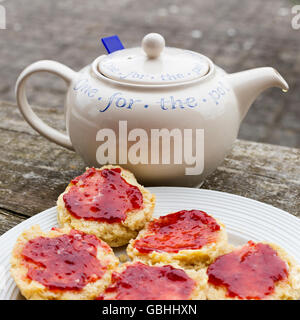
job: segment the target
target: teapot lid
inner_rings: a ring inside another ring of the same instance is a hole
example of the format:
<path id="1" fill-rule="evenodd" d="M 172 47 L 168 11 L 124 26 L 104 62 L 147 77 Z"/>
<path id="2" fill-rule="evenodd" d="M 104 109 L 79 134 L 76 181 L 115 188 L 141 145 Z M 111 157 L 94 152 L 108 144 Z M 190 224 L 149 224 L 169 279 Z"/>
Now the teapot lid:
<path id="1" fill-rule="evenodd" d="M 209 72 L 210 66 L 210 60 L 203 55 L 187 50 L 169 47 L 165 47 L 165 41 L 163 37 L 156 33 L 150 33 L 143 38 L 141 47 L 126 49 L 121 45 L 119 50 L 113 52 L 105 56 L 99 61 L 98 68 L 99 72 L 108 78 L 130 84 L 150 85 L 171 84 L 175 84 L 189 82 L 205 76 Z"/>

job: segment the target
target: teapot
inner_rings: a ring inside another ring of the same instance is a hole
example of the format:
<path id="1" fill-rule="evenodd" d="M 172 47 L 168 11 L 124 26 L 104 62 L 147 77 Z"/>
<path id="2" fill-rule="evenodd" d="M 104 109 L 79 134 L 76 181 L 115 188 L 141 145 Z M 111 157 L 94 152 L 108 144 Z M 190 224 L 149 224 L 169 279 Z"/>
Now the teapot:
<path id="1" fill-rule="evenodd" d="M 16 84 L 16 97 L 19 109 L 27 122 L 38 132 L 48 139 L 79 154 L 87 165 L 98 167 L 105 164 L 117 164 L 132 171 L 140 182 L 148 186 L 181 186 L 192 187 L 199 186 L 207 176 L 221 164 L 236 139 L 241 122 L 255 99 L 261 92 L 271 87 L 279 87 L 284 91 L 288 91 L 288 84 L 276 70 L 270 67 L 263 67 L 230 74 L 214 64 L 208 57 L 192 51 L 165 46 L 165 39 L 157 33 L 150 33 L 144 37 L 139 47 L 125 49 L 119 38 L 114 36 L 101 39 L 109 54 L 99 56 L 89 65 L 77 72 L 58 62 L 46 60 L 36 62 L 27 67 L 20 75 Z M 33 73 L 47 71 L 64 79 L 68 85 L 65 101 L 66 134 L 60 132 L 46 124 L 35 114 L 27 100 L 25 86 L 27 80 Z"/>

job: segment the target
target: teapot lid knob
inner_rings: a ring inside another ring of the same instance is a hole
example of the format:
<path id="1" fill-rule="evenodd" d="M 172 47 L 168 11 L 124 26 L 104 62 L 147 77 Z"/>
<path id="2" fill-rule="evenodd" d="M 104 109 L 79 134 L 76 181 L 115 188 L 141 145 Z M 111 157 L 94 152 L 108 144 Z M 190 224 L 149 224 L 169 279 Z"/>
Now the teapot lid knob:
<path id="1" fill-rule="evenodd" d="M 142 43 L 142 47 L 145 52 L 150 59 L 156 58 L 159 57 L 165 46 L 165 39 L 160 34 L 156 33 L 149 33 L 143 38 Z"/>

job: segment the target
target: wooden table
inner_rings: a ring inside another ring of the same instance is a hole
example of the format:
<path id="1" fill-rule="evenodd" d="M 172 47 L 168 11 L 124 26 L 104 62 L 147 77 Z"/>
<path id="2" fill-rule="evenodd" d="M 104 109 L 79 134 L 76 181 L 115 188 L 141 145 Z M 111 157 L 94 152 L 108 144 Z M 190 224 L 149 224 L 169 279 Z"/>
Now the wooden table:
<path id="1" fill-rule="evenodd" d="M 33 131 L 23 119 L 15 105 L 10 103 L 0 102 L 0 234 L 33 215 L 55 205 L 57 197 L 65 188 L 69 180 L 82 172 L 85 167 L 83 162 L 76 154 L 50 142 Z M 234 143 L 233 149 L 224 162 L 203 184 L 202 188 L 222 191 L 240 195 L 264 202 L 287 211 L 296 216 L 300 216 L 300 149 L 290 148 L 239 140 Z M 52 122 L 58 129 L 63 130 L 64 126 L 63 114 L 56 109 L 46 108 L 34 108 L 42 118 Z"/>

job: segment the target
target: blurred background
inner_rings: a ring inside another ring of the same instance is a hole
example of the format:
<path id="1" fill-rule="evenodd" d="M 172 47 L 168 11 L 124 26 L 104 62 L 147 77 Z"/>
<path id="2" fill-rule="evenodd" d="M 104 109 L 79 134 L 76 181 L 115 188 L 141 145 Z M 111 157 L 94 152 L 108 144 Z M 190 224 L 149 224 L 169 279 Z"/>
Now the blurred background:
<path id="1" fill-rule="evenodd" d="M 300 30 L 293 30 L 291 23 L 293 16 L 291 9 L 298 1 L 280 0 L 174 0 L 63 0 L 1 0 L 0 4 L 6 8 L 6 29 L 0 31 L 0 100 L 15 102 L 14 87 L 17 76 L 29 64 L 41 59 L 52 59 L 63 63 L 77 71 L 105 52 L 100 37 L 118 34 L 125 47 L 139 46 L 144 35 L 150 32 L 159 32 L 165 37 L 167 45 L 193 50 L 208 56 L 217 64 L 230 73 L 260 66 L 272 66 L 278 70 L 288 82 L 291 88 L 285 95 L 278 89 L 270 89 L 260 96 L 250 110 L 241 127 L 239 138 L 300 148 Z M 33 76 L 29 92 L 30 101 L 37 106 L 51 106 L 54 117 L 45 121 L 60 129 L 64 127 L 62 123 L 55 123 L 55 114 L 63 113 L 62 107 L 65 91 L 65 83 L 56 77 L 46 74 Z"/>

